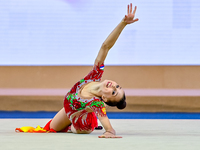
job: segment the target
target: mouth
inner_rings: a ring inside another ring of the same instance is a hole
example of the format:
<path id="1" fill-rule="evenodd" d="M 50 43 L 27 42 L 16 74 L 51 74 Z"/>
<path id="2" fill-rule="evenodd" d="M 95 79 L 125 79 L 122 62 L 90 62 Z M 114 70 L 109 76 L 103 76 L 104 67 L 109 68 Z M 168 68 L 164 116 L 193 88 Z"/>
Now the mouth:
<path id="1" fill-rule="evenodd" d="M 108 82 L 106 86 L 107 88 L 111 86 L 113 84 L 110 82 Z"/>

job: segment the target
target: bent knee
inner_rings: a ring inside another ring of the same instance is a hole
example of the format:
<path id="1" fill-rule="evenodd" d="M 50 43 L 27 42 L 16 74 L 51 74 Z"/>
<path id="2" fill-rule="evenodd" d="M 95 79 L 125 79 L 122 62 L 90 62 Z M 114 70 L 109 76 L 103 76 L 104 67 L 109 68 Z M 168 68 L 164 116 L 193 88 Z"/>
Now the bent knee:
<path id="1" fill-rule="evenodd" d="M 91 130 L 85 130 L 81 131 L 77 130 L 77 134 L 89 134 L 93 131 Z"/>
<path id="2" fill-rule="evenodd" d="M 89 134 L 94 130 L 76 130 L 72 124 L 71 126 L 71 130 L 73 133 L 80 134 Z"/>

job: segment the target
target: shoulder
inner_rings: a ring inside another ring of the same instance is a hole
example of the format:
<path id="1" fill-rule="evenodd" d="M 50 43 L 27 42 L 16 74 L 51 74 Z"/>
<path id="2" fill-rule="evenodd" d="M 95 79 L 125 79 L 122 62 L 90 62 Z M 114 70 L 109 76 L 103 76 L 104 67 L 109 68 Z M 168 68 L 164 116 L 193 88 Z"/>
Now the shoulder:
<path id="1" fill-rule="evenodd" d="M 100 64 L 102 65 L 94 65 L 93 68 L 89 73 L 84 79 L 85 80 L 100 81 L 101 78 L 103 74 L 104 70 L 104 64 Z"/>
<path id="2" fill-rule="evenodd" d="M 104 70 L 104 63 L 100 64 L 95 64 L 94 63 L 93 70 Z"/>

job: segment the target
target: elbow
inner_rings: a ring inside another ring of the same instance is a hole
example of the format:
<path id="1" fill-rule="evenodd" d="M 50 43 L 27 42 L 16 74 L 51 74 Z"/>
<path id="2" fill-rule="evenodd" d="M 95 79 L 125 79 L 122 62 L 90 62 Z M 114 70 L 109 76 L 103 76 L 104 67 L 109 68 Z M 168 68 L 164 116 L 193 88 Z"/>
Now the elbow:
<path id="1" fill-rule="evenodd" d="M 110 49 L 107 43 L 104 42 L 101 47 L 101 49 L 106 50 L 104 51 L 108 51 Z"/>

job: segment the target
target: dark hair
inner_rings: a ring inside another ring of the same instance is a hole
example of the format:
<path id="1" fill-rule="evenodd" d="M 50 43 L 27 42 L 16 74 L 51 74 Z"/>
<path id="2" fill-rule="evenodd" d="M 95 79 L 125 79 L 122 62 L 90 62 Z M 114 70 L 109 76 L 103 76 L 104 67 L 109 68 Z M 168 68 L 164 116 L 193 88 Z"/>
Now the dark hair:
<path id="1" fill-rule="evenodd" d="M 121 100 L 118 102 L 109 101 L 105 102 L 107 105 L 114 107 L 115 106 L 119 109 L 124 109 L 126 106 L 126 98 L 125 94 L 124 94 Z"/>

